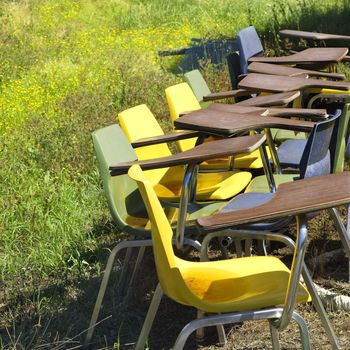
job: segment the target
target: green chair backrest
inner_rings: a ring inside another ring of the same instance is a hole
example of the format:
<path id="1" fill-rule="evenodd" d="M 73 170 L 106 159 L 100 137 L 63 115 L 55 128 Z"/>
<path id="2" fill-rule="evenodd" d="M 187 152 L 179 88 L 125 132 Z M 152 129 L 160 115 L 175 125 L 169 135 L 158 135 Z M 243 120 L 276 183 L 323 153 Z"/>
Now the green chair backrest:
<path id="1" fill-rule="evenodd" d="M 336 173 L 342 172 L 344 168 L 345 157 L 346 145 L 346 136 L 348 129 L 349 125 L 350 109 L 350 103 L 346 103 L 343 108 L 342 114 L 339 120 L 338 129 L 334 154 L 335 154 L 333 168 L 333 172 Z"/>
<path id="2" fill-rule="evenodd" d="M 142 200 L 136 184 L 127 174 L 119 176 L 111 177 L 109 170 L 109 166 L 123 162 L 134 161 L 137 157 L 132 147 L 124 134 L 118 125 L 114 124 L 98 130 L 92 133 L 92 138 L 96 156 L 98 163 L 98 167 L 103 184 L 104 191 L 108 204 L 110 212 L 119 229 L 129 233 L 136 234 L 138 229 L 141 229 L 141 233 L 145 233 L 144 227 L 148 221 L 148 217 Z"/>
<path id="3" fill-rule="evenodd" d="M 211 101 L 205 102 L 203 101 L 203 97 L 211 93 L 211 92 L 204 78 L 200 72 L 200 71 L 196 69 L 191 71 L 184 74 L 185 81 L 188 83 L 202 108 L 205 108 L 209 106 L 209 105 L 213 103 Z"/>

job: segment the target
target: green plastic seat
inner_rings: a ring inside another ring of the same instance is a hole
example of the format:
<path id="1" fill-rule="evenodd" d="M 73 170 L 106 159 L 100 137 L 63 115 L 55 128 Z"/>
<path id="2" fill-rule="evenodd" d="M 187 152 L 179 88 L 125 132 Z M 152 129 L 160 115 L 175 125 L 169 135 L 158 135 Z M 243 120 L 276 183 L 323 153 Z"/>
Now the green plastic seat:
<path id="1" fill-rule="evenodd" d="M 93 132 L 92 136 L 98 167 L 109 209 L 115 224 L 120 233 L 124 232 L 130 235 L 131 240 L 123 240 L 116 245 L 111 252 L 107 262 L 100 288 L 92 315 L 88 332 L 86 338 L 86 344 L 91 341 L 97 321 L 115 259 L 121 250 L 127 249 L 121 274 L 121 276 L 126 275 L 126 270 L 132 250 L 139 247 L 139 251 L 134 270 L 130 277 L 129 288 L 132 283 L 145 251 L 145 247 L 153 245 L 150 239 L 151 233 L 151 228 L 149 219 L 142 199 L 136 183 L 127 174 L 111 177 L 109 170 L 110 166 L 120 163 L 129 162 L 137 160 L 137 156 L 125 135 L 117 123 L 103 128 Z M 193 225 L 193 221 L 199 217 L 212 214 L 222 207 L 227 202 L 214 202 L 201 207 L 197 210 L 187 214 L 188 225 L 185 228 L 186 233 L 197 233 L 197 228 Z M 170 206 L 165 208 L 165 212 L 168 220 L 172 224 L 173 230 L 176 223 L 176 213 L 177 209 Z M 133 240 L 134 236 L 139 240 Z"/>

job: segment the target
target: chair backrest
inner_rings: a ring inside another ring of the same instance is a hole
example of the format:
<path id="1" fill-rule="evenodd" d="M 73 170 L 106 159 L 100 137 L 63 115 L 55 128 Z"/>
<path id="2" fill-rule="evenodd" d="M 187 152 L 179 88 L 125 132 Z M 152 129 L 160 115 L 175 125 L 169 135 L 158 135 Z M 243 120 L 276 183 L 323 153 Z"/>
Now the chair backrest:
<path id="1" fill-rule="evenodd" d="M 138 165 L 135 165 L 130 168 L 128 173 L 131 178 L 137 182 L 142 198 L 144 202 L 151 222 L 153 249 L 158 278 L 163 290 L 165 294 L 177 300 L 181 300 L 182 299 L 178 291 L 182 287 L 184 283 L 176 267 L 179 259 L 175 255 L 173 250 L 172 241 L 173 233 L 169 223 L 152 186 L 148 179 L 147 179 Z"/>
<path id="2" fill-rule="evenodd" d="M 163 131 L 153 114 L 145 104 L 143 104 L 128 109 L 118 114 L 118 119 L 121 127 L 129 141 L 132 142 L 143 138 L 147 138 L 157 136 L 164 135 Z M 169 156 L 172 154 L 167 144 L 164 143 L 154 145 L 137 148 L 134 150 L 139 160 L 145 160 Z M 153 185 L 158 184 L 161 179 L 165 174 L 169 168 L 163 168 L 161 169 L 156 169 L 147 171 L 147 176 Z"/>
<path id="3" fill-rule="evenodd" d="M 200 71 L 196 69 L 191 71 L 184 74 L 184 78 L 185 80 L 191 88 L 202 108 L 206 108 L 208 106 L 213 103 L 211 101 L 203 102 L 203 97 L 211 93 L 211 92 L 204 78 L 200 72 Z"/>
<path id="4" fill-rule="evenodd" d="M 248 73 L 247 66 L 248 68 L 248 61 L 250 57 L 257 56 L 262 56 L 264 51 L 259 37 L 254 27 L 250 26 L 245 28 L 238 32 L 237 36 L 237 40 L 239 49 L 240 61 L 240 70 L 241 70 L 240 74 L 244 74 Z"/>
<path id="5" fill-rule="evenodd" d="M 337 132 L 333 133 L 334 129 L 337 130 L 337 123 L 339 122 L 339 118 L 341 114 L 341 110 L 337 109 L 333 116 L 324 121 L 316 123 L 309 135 L 300 163 L 300 178 L 305 178 L 329 174 L 332 169 L 332 165 L 334 154 L 330 152 L 330 146 L 335 140 Z"/>
<path id="6" fill-rule="evenodd" d="M 131 180 L 127 174 L 119 176 L 111 177 L 109 170 L 109 166 L 122 162 L 135 161 L 137 157 L 133 149 L 127 139 L 118 125 L 114 124 L 98 130 L 92 133 L 93 143 L 98 164 L 99 171 L 110 212 L 119 229 L 133 234 L 138 228 L 145 232 L 142 228 L 147 224 L 148 219 L 143 202 L 141 198 L 135 182 Z"/>
<path id="7" fill-rule="evenodd" d="M 344 164 L 346 155 L 347 143 L 347 134 L 349 129 L 350 107 L 350 103 L 346 103 L 343 108 L 342 113 L 336 126 L 337 128 L 336 138 L 332 144 L 333 148 L 334 156 L 334 161 L 332 165 L 332 169 L 333 173 L 342 172 L 344 168 Z"/>
<path id="8" fill-rule="evenodd" d="M 238 87 L 238 78 L 241 73 L 242 75 L 240 61 L 240 56 L 238 52 L 233 52 L 228 55 L 227 55 L 226 59 L 228 68 L 231 85 L 232 89 L 237 89 Z"/>
<path id="9" fill-rule="evenodd" d="M 165 92 L 167 101 L 170 113 L 170 116 L 173 122 L 179 117 L 181 113 L 186 112 L 194 111 L 202 108 L 201 107 L 190 87 L 187 83 L 181 83 L 167 88 L 166 87 Z M 192 138 L 190 139 L 177 141 L 176 143 L 181 152 L 192 148 L 195 146 L 196 138 Z"/>

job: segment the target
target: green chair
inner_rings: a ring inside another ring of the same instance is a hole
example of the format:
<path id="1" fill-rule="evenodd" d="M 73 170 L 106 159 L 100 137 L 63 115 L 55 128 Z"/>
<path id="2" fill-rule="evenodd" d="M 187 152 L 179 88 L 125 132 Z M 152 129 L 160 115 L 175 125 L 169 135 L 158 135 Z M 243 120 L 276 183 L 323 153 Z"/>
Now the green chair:
<path id="1" fill-rule="evenodd" d="M 135 182 L 129 178 L 128 174 L 112 177 L 108 168 L 119 163 L 130 162 L 137 160 L 137 156 L 128 140 L 118 125 L 114 124 L 96 131 L 92 135 L 93 143 L 99 171 L 102 182 L 105 195 L 111 215 L 119 231 L 128 234 L 130 239 L 119 242 L 110 253 L 92 315 L 88 332 L 86 338 L 86 344 L 91 341 L 110 276 L 115 259 L 119 252 L 126 248 L 126 253 L 120 279 L 121 281 L 126 274 L 126 270 L 133 248 L 139 248 L 139 252 L 136 260 L 134 270 L 129 280 L 129 287 L 134 280 L 138 268 L 142 260 L 146 247 L 152 245 L 150 238 L 151 233 L 149 219 L 143 202 Z M 203 208 L 188 214 L 188 221 L 191 222 L 202 215 L 208 215 L 219 209 L 223 204 L 219 202 L 209 204 Z M 168 220 L 172 221 L 174 214 L 174 209 L 170 206 L 165 209 Z M 196 228 L 192 225 L 186 225 L 186 233 L 197 233 Z M 201 246 L 192 240 L 186 238 L 186 244 L 193 244 L 197 250 Z M 177 222 L 172 222 L 174 226 Z"/>
<path id="2" fill-rule="evenodd" d="M 231 90 L 223 92 L 216 93 L 212 93 L 209 88 L 205 80 L 199 70 L 196 69 L 191 71 L 184 74 L 184 78 L 185 80 L 191 88 L 195 96 L 200 104 L 202 108 L 206 108 L 213 103 L 213 101 L 222 99 L 233 98 L 235 99 L 243 96 L 246 98 L 251 98 L 251 93 L 247 91 L 243 91 L 242 89 L 236 90 Z M 208 98 L 211 100 L 204 100 Z"/>

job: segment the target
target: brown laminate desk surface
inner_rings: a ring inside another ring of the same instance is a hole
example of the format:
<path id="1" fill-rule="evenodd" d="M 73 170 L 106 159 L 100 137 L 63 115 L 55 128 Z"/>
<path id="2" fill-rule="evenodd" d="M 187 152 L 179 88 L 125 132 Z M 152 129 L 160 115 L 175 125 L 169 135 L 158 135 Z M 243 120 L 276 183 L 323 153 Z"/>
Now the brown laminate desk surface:
<path id="1" fill-rule="evenodd" d="M 254 106 L 259 107 L 284 106 L 288 104 L 293 101 L 300 96 L 300 92 L 298 91 L 292 91 L 290 92 L 278 93 L 261 96 L 258 96 L 247 99 L 240 102 L 238 102 L 234 105 Z"/>
<path id="2" fill-rule="evenodd" d="M 198 225 L 202 231 L 212 231 L 248 223 L 258 222 L 311 212 L 334 207 L 350 203 L 350 172 L 345 172 L 341 173 L 322 176 L 305 179 L 283 184 L 279 186 L 277 191 L 271 200 L 259 206 L 252 208 L 220 213 L 210 216 L 203 217 L 197 220 Z"/>
<path id="3" fill-rule="evenodd" d="M 132 164 L 139 164 L 143 170 L 147 170 L 180 165 L 185 165 L 189 163 L 200 163 L 206 160 L 223 157 L 231 155 L 233 156 L 252 152 L 262 145 L 266 139 L 264 135 L 253 135 L 251 136 L 245 136 L 229 139 L 223 139 L 201 144 L 189 150 L 166 157 L 122 163 L 110 166 L 109 170 L 111 175 L 114 176 L 125 174 Z"/>
<path id="4" fill-rule="evenodd" d="M 267 63 L 257 62 L 252 62 L 248 67 L 248 73 L 255 73 L 275 75 L 286 76 L 294 76 L 305 77 L 310 76 L 317 77 L 321 77 L 344 80 L 346 75 L 339 73 L 331 73 L 320 71 L 311 70 L 303 69 L 292 67 Z"/>
<path id="5" fill-rule="evenodd" d="M 339 62 L 347 55 L 348 49 L 346 48 L 309 48 L 291 55 L 286 56 L 274 57 L 251 57 L 248 62 L 261 62 L 279 64 L 333 64 Z"/>
<path id="6" fill-rule="evenodd" d="M 269 128 L 273 127 L 291 130 L 310 131 L 315 123 L 309 121 L 288 119 L 276 117 L 263 116 L 258 113 L 249 113 L 243 114 L 218 111 L 207 109 L 202 109 L 190 113 L 174 121 L 174 124 L 177 129 L 197 131 L 208 134 L 229 137 L 241 132 L 251 130 Z"/>
<path id="7" fill-rule="evenodd" d="M 215 103 L 206 108 L 209 110 L 212 110 L 233 113 L 238 113 L 242 114 L 249 113 L 255 113 L 260 114 L 264 116 L 289 117 L 309 117 L 316 118 L 320 120 L 326 119 L 328 116 L 326 109 L 316 109 L 294 108 L 284 108 L 262 107 L 258 107 L 248 106 L 233 104 L 227 104 Z"/>
<path id="8" fill-rule="evenodd" d="M 347 91 L 350 90 L 350 82 L 344 82 L 323 80 L 317 79 L 294 77 L 274 75 L 251 73 L 239 82 L 239 87 L 246 88 L 244 89 L 264 92 L 283 92 L 300 90 L 304 90 L 310 88 L 321 88 L 341 90 Z"/>
<path id="9" fill-rule="evenodd" d="M 292 30 L 282 30 L 279 32 L 281 36 L 285 37 L 289 37 L 300 38 L 319 41 L 334 40 L 350 41 L 350 36 L 341 35 L 325 33 L 313 32 L 306 31 Z"/>

